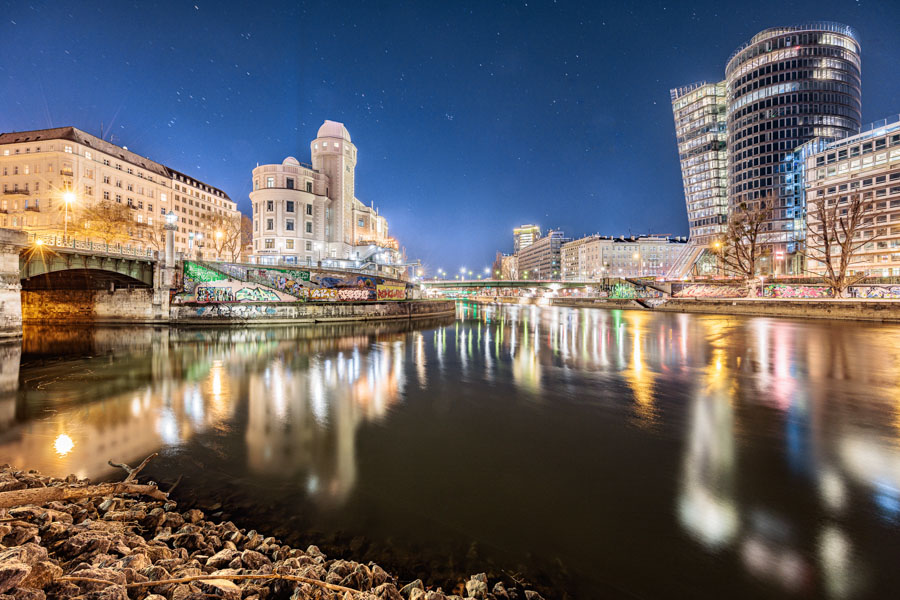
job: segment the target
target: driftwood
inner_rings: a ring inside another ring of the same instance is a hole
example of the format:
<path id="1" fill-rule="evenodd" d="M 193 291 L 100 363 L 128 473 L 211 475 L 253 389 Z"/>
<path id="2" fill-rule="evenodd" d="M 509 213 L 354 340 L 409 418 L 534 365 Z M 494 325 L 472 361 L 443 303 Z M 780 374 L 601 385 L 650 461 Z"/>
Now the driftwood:
<path id="1" fill-rule="evenodd" d="M 246 574 L 199 575 L 185 577 L 124 584 L 124 588 L 152 587 L 171 584 L 189 583 L 195 581 L 232 580 L 283 580 L 310 584 L 333 591 L 354 593 L 358 595 L 363 591 L 306 577 L 295 575 L 277 573 L 263 574 Z M 58 582 L 80 582 L 113 585 L 120 585 L 110 580 L 74 576 L 62 576 L 53 581 Z"/>
<path id="2" fill-rule="evenodd" d="M 125 469 L 128 475 L 122 482 L 90 485 L 82 487 L 60 486 L 37 488 L 31 488 L 0 492 L 0 508 L 11 508 L 27 505 L 41 505 L 54 501 L 66 501 L 92 497 L 109 496 L 121 494 L 135 494 L 144 495 L 159 500 L 168 500 L 168 494 L 160 491 L 155 484 L 141 485 L 133 482 L 137 475 L 156 454 L 156 452 L 147 457 L 138 467 L 132 468 L 127 465 L 109 462 L 110 465 Z"/>

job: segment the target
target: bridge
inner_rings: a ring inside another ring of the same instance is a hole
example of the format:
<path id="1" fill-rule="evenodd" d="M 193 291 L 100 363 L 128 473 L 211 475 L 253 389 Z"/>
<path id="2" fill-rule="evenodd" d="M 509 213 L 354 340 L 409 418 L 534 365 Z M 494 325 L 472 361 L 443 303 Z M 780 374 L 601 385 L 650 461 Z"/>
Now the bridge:
<path id="1" fill-rule="evenodd" d="M 130 246 L 31 234 L 14 230 L 0 229 L 0 338 L 21 335 L 22 319 L 35 318 L 60 321 L 87 316 L 152 321 L 162 319 L 168 312 L 169 294 L 163 283 L 172 281 L 172 275 L 163 276 L 159 260 L 153 251 Z"/>

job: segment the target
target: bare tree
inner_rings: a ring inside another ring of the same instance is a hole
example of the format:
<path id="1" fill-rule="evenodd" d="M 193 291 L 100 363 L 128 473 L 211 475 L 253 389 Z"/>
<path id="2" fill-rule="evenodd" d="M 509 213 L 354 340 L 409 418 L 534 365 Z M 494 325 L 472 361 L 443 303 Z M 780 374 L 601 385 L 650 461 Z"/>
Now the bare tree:
<path id="1" fill-rule="evenodd" d="M 141 234 L 147 245 L 158 253 L 160 253 L 165 249 L 166 239 L 165 219 L 158 219 L 155 221 L 141 225 Z"/>
<path id="2" fill-rule="evenodd" d="M 734 207 L 729 217 L 725 233 L 722 239 L 713 244 L 713 250 L 726 273 L 748 280 L 755 278 L 758 261 L 763 254 L 762 243 L 762 236 L 765 224 L 769 218 L 769 211 L 766 207 L 766 200 L 762 199 L 756 206 L 743 203 Z"/>
<path id="3" fill-rule="evenodd" d="M 98 202 L 94 202 L 83 207 L 80 215 L 84 233 L 89 237 L 101 240 L 107 244 L 130 242 L 137 234 L 138 225 L 135 221 L 131 209 L 120 203 L 103 200 Z"/>
<path id="4" fill-rule="evenodd" d="M 862 195 L 858 193 L 847 197 L 822 199 L 810 204 L 807 222 L 807 233 L 806 256 L 808 260 L 818 262 L 822 267 L 821 277 L 831 288 L 836 297 L 841 296 L 848 287 L 866 278 L 866 272 L 848 274 L 857 252 L 865 245 L 878 237 L 875 233 L 869 237 L 864 237 L 862 229 L 872 221 L 871 217 L 867 218 L 863 214 L 872 208 L 871 202 L 863 202 Z"/>
<path id="5" fill-rule="evenodd" d="M 242 250 L 242 226 L 240 216 L 232 217 L 223 215 L 216 217 L 209 222 L 212 230 L 210 243 L 214 250 L 217 259 L 228 259 L 232 262 L 236 262 L 240 259 L 240 255 Z"/>

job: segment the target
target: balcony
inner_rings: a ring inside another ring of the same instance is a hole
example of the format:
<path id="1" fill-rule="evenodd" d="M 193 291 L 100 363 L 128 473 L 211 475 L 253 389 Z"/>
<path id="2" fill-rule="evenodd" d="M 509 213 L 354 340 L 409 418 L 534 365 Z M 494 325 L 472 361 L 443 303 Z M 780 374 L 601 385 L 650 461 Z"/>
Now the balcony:
<path id="1" fill-rule="evenodd" d="M 30 195 L 30 191 L 26 189 L 20 189 L 16 188 L 11 190 L 3 190 L 3 195 Z"/>
<path id="2" fill-rule="evenodd" d="M 27 206 L 23 209 L 26 211 L 36 212 L 40 212 L 40 210 L 39 206 L 35 205 L 33 206 Z"/>

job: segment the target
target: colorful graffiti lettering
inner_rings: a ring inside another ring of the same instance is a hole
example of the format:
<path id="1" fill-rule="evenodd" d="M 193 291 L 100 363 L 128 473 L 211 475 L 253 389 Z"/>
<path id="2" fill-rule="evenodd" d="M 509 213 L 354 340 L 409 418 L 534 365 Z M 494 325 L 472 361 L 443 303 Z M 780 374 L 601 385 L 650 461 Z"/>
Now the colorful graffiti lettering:
<path id="1" fill-rule="evenodd" d="M 747 289 L 733 286 L 721 285 L 697 284 L 688 284 L 683 286 L 680 290 L 674 292 L 672 296 L 679 297 L 718 298 L 730 298 L 745 297 L 749 294 Z"/>
<path id="2" fill-rule="evenodd" d="M 246 319 L 273 316 L 277 313 L 276 308 L 250 304 L 216 304 L 209 306 L 199 307 L 196 312 L 198 317 L 215 317 L 238 318 Z"/>
<path id="3" fill-rule="evenodd" d="M 389 284 L 378 284 L 376 290 L 376 298 L 379 300 L 401 300 L 406 298 L 406 289 L 405 285 Z"/>
<path id="4" fill-rule="evenodd" d="M 850 289 L 850 297 L 873 299 L 896 299 L 900 298 L 900 286 L 855 286 Z"/>
<path id="5" fill-rule="evenodd" d="M 318 288 L 309 290 L 309 299 L 317 301 L 333 301 L 338 299 L 338 290 L 331 288 Z"/>
<path id="6" fill-rule="evenodd" d="M 210 282 L 226 280 L 227 276 L 194 262 L 186 261 L 185 260 L 183 270 L 185 281 L 202 282 Z"/>
<path id="7" fill-rule="evenodd" d="M 240 288 L 234 293 L 235 300 L 239 302 L 276 302 L 280 300 L 279 296 L 274 291 L 263 288 Z"/>
<path id="8" fill-rule="evenodd" d="M 609 293 L 608 297 L 616 299 L 628 299 L 636 297 L 635 289 L 633 286 L 622 284 L 616 284 Z"/>
<path id="9" fill-rule="evenodd" d="M 365 301 L 370 299 L 370 291 L 366 289 L 338 289 L 338 298 L 342 301 Z"/>
<path id="10" fill-rule="evenodd" d="M 220 287 L 200 286 L 196 288 L 196 301 L 202 303 L 213 303 L 234 302 L 235 298 L 233 290 L 227 287 Z"/>
<path id="11" fill-rule="evenodd" d="M 821 286 L 790 285 L 784 284 L 767 284 L 763 289 L 763 295 L 767 297 L 782 298 L 827 298 L 832 296 L 832 288 Z"/>

